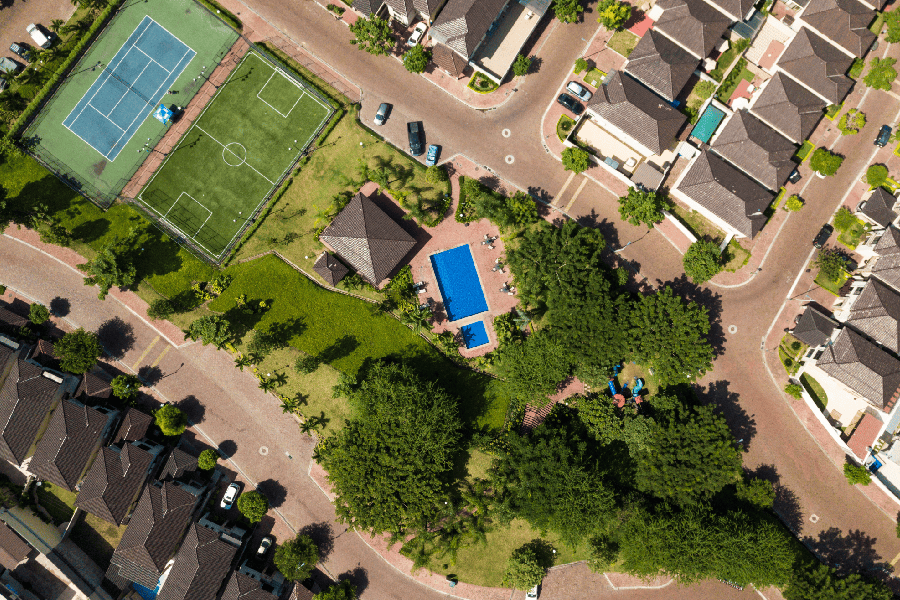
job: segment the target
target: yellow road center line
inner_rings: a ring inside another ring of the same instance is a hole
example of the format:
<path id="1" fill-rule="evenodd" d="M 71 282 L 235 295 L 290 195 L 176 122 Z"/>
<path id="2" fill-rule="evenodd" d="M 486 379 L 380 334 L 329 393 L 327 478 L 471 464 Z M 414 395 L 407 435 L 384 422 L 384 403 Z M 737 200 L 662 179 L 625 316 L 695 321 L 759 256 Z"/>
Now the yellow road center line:
<path id="1" fill-rule="evenodd" d="M 155 339 L 151 342 L 136 362 L 131 368 L 133 370 L 137 370 L 138 367 L 145 358 L 146 356 L 158 341 L 159 341 L 160 337 L 158 334 Z"/>
<path id="2" fill-rule="evenodd" d="M 170 350 L 171 346 L 166 346 L 166 347 L 151 365 L 151 369 L 152 368 L 156 367 L 167 353 Z"/>
<path id="3" fill-rule="evenodd" d="M 559 192 L 554 199 L 553 204 L 557 204 L 557 201 L 562 198 L 565 191 L 568 187 L 575 176 L 574 172 L 570 174 L 570 175 Z"/>
<path id="4" fill-rule="evenodd" d="M 589 180 L 585 177 L 582 182 L 580 186 L 579 186 L 569 202 L 564 209 L 568 212 Z"/>

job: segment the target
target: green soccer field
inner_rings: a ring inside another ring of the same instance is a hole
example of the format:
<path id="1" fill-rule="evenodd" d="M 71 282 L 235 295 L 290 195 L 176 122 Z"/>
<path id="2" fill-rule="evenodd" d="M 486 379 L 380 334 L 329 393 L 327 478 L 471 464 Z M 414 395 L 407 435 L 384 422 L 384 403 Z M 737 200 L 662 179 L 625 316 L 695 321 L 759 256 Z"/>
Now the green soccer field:
<path id="1" fill-rule="evenodd" d="M 232 73 L 137 198 L 153 212 L 216 259 L 220 259 L 226 250 L 331 115 L 333 109 L 314 93 L 254 52 L 250 51 Z"/>

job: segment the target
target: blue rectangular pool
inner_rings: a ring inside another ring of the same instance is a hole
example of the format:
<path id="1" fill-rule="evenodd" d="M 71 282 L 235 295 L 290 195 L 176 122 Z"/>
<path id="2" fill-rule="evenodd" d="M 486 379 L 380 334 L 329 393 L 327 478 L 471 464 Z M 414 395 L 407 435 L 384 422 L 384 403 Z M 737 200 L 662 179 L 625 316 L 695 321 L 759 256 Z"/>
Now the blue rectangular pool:
<path id="1" fill-rule="evenodd" d="M 450 322 L 489 310 L 474 262 L 469 245 L 464 245 L 453 249 L 434 254 L 430 258 L 448 317 Z"/>
<path id="2" fill-rule="evenodd" d="M 726 113 L 711 104 L 708 105 L 692 130 L 691 135 L 703 143 L 708 143 L 710 139 L 724 118 Z"/>
<path id="3" fill-rule="evenodd" d="M 464 342 L 467 348 L 474 348 L 489 343 L 489 338 L 483 321 L 479 321 L 460 327 Z"/>

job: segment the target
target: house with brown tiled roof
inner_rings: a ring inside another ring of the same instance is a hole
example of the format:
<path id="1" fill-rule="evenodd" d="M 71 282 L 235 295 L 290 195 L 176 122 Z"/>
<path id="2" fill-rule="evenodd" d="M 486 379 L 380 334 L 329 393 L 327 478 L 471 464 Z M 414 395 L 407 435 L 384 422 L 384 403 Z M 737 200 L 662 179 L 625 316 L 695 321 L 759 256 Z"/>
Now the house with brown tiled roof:
<path id="1" fill-rule="evenodd" d="M 875 17 L 875 11 L 858 0 L 811 0 L 799 15 L 803 22 L 837 47 L 854 57 L 863 57 L 868 51 L 877 36 L 868 29 Z"/>
<path id="2" fill-rule="evenodd" d="M 38 443 L 33 456 L 28 465 L 28 470 L 38 478 L 52 483 L 69 491 L 74 491 L 82 476 L 93 461 L 102 444 L 109 434 L 117 412 L 107 407 L 92 408 L 74 400 L 68 399 L 61 402 L 52 415 L 48 427 Z"/>
<path id="3" fill-rule="evenodd" d="M 665 36 L 651 29 L 645 33 L 629 56 L 625 66 L 625 71 L 667 100 L 673 101 L 683 89 L 699 64 L 699 59 L 682 48 Z"/>
<path id="4" fill-rule="evenodd" d="M 103 447 L 84 478 L 75 501 L 76 506 L 117 526 L 122 524 L 137 501 L 156 458 L 164 449 L 160 445 L 152 446 L 144 442 L 123 442 L 119 445 Z"/>
<path id="5" fill-rule="evenodd" d="M 200 496 L 191 489 L 172 482 L 156 482 L 145 487 L 121 540 L 111 559 L 111 565 L 107 572 L 107 578 L 118 587 L 124 587 L 123 582 L 135 582 L 149 589 L 155 588 L 165 567 L 178 548 Z"/>
<path id="6" fill-rule="evenodd" d="M 10 570 L 15 570 L 17 566 L 28 559 L 30 555 L 35 554 L 34 549 L 14 531 L 4 523 L 0 521 L 0 565 Z"/>
<path id="7" fill-rule="evenodd" d="M 750 112 L 787 138 L 799 144 L 808 138 L 824 115 L 825 101 L 789 76 L 782 73 L 777 73 L 763 85 L 760 92 L 756 95 L 750 108 Z"/>
<path id="8" fill-rule="evenodd" d="M 334 218 L 331 223 L 320 235 L 319 240 L 333 251 L 356 270 L 358 274 L 376 286 L 390 274 L 416 245 L 414 238 L 380 208 L 368 197 L 360 192 Z"/>
<path id="9" fill-rule="evenodd" d="M 434 17 L 447 0 L 354 0 L 352 8 L 366 17 L 379 16 L 383 18 L 394 19 L 406 26 L 421 18 L 429 24 Z"/>
<path id="10" fill-rule="evenodd" d="M 294 582 L 292 590 L 288 600 L 312 600 L 314 596 L 313 592 L 308 588 L 299 582 Z"/>
<path id="11" fill-rule="evenodd" d="M 335 257 L 327 251 L 323 251 L 316 260 L 313 266 L 313 270 L 329 285 L 334 286 L 338 283 L 349 273 L 349 269 Z"/>
<path id="12" fill-rule="evenodd" d="M 672 147 L 676 140 L 676 136 L 686 121 L 686 117 L 655 93 L 628 74 L 616 71 L 608 81 L 601 85 L 586 108 L 591 117 L 597 121 L 600 127 L 645 157 L 661 154 Z"/>
<path id="13" fill-rule="evenodd" d="M 121 441 L 136 441 L 145 438 L 154 418 L 133 407 L 127 409 L 111 444 L 115 444 Z"/>
<path id="14" fill-rule="evenodd" d="M 707 0 L 731 18 L 734 22 L 739 22 L 747 20 L 753 12 L 755 3 L 751 0 Z"/>
<path id="15" fill-rule="evenodd" d="M 33 362 L 44 368 L 60 371 L 60 357 L 56 354 L 53 343 L 44 339 L 39 339 L 36 344 L 29 358 Z"/>
<path id="16" fill-rule="evenodd" d="M 775 191 L 782 186 L 796 166 L 792 159 L 798 146 L 745 110 L 738 110 L 730 116 L 711 141 L 711 149 L 717 154 L 769 189 Z"/>
<path id="17" fill-rule="evenodd" d="M 157 596 L 157 600 L 214 600 L 231 567 L 231 563 L 237 551 L 236 547 L 219 539 L 219 533 L 195 523 L 190 526 L 169 573 Z"/>
<path id="18" fill-rule="evenodd" d="M 9 310 L 5 306 L 0 306 L 0 329 L 1 329 L 9 333 L 16 333 L 20 328 L 29 325 L 29 320 L 25 317 L 21 316 Z"/>
<path id="19" fill-rule="evenodd" d="M 777 70 L 789 76 L 830 104 L 840 104 L 846 96 L 854 82 L 846 75 L 853 61 L 849 55 L 807 27 L 802 27 L 782 54 L 776 66 Z"/>
<path id="20" fill-rule="evenodd" d="M 828 346 L 823 354 L 816 362 L 815 367 L 845 387 L 848 393 L 865 401 L 883 412 L 890 412 L 894 406 L 900 393 L 900 360 L 864 337 L 851 327 L 844 327 L 839 334 L 832 345 Z"/>
<path id="21" fill-rule="evenodd" d="M 753 238 L 762 228 L 766 221 L 764 212 L 774 198 L 774 194 L 742 172 L 710 151 L 703 150 L 682 174 L 671 193 L 675 197 L 702 214 L 724 230 L 739 237 Z"/>
<path id="22" fill-rule="evenodd" d="M 85 373 L 73 397 L 81 399 L 89 404 L 106 401 L 112 396 L 112 390 L 110 382 L 96 374 L 90 373 Z"/>
<path id="23" fill-rule="evenodd" d="M 714 5 L 701 0 L 657 0 L 653 10 L 661 11 L 654 24 L 654 28 L 700 60 L 706 58 L 717 45 L 721 43 L 724 35 L 732 21 L 731 17 Z M 652 14 L 651 18 L 657 15 Z"/>
<path id="24" fill-rule="evenodd" d="M 857 205 L 856 214 L 871 225 L 877 228 L 885 228 L 896 221 L 898 217 L 896 207 L 898 200 L 889 191 L 882 187 L 878 187 L 870 191 L 866 197 Z"/>
<path id="25" fill-rule="evenodd" d="M 21 465 L 33 452 L 37 442 L 49 424 L 51 411 L 56 407 L 65 395 L 73 391 L 77 380 L 48 371 L 24 359 L 29 349 L 23 347 L 19 349 L 17 355 L 8 361 L 7 374 L 0 384 L 0 457 L 17 465 Z"/>
<path id="26" fill-rule="evenodd" d="M 871 277 L 860 288 L 858 294 L 853 288 L 846 304 L 841 311 L 844 317 L 844 323 L 851 326 L 873 341 L 895 353 L 900 352 L 900 292 L 882 282 L 876 277 Z"/>
<path id="27" fill-rule="evenodd" d="M 815 307 L 811 305 L 807 305 L 791 331 L 792 335 L 805 344 L 814 349 L 827 344 L 831 339 L 834 331 L 840 327 L 839 323 L 830 316 L 825 314 Z"/>
<path id="28" fill-rule="evenodd" d="M 234 571 L 230 577 L 220 600 L 278 600 L 278 596 L 272 593 L 272 591 L 265 589 L 263 582 L 238 571 Z"/>
<path id="29" fill-rule="evenodd" d="M 176 447 L 169 455 L 161 471 L 157 477 L 160 481 L 170 481 L 179 480 L 185 477 L 190 478 L 196 471 L 198 467 L 198 458 L 180 448 Z"/>

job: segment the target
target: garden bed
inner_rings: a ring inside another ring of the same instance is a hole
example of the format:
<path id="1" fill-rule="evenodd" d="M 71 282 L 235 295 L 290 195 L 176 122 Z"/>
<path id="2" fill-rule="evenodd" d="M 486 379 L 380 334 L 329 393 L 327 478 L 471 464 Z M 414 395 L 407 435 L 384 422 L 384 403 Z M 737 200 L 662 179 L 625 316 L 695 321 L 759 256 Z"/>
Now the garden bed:
<path id="1" fill-rule="evenodd" d="M 867 234 L 868 234 L 869 228 L 864 222 L 857 218 L 856 219 L 852 226 L 838 235 L 838 242 L 853 251 Z"/>
<path id="2" fill-rule="evenodd" d="M 487 94 L 497 90 L 499 85 L 482 73 L 476 71 L 469 81 L 467 85 L 468 88 L 480 94 Z"/>
<path id="3" fill-rule="evenodd" d="M 796 153 L 795 156 L 802 163 L 806 161 L 815 149 L 815 145 L 811 142 L 806 139 Z"/>
<path id="4" fill-rule="evenodd" d="M 570 134 L 575 123 L 575 120 L 566 115 L 561 115 L 556 127 L 557 135 L 560 141 L 564 141 L 568 136 Z"/>
<path id="5" fill-rule="evenodd" d="M 586 73 L 583 77 L 583 81 L 594 88 L 598 88 L 601 84 L 602 79 L 606 76 L 605 72 L 597 68 L 593 68 Z"/>
<path id="6" fill-rule="evenodd" d="M 636 35 L 626 30 L 615 32 L 607 43 L 607 47 L 611 49 L 627 59 L 636 46 L 640 38 Z"/>
<path id="7" fill-rule="evenodd" d="M 827 396 L 821 385 L 811 376 L 807 372 L 800 375 L 800 381 L 803 386 L 810 395 L 820 410 L 824 412 L 827 406 Z"/>

